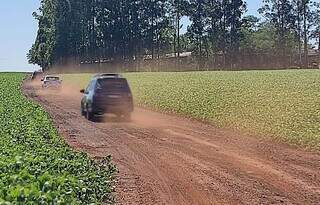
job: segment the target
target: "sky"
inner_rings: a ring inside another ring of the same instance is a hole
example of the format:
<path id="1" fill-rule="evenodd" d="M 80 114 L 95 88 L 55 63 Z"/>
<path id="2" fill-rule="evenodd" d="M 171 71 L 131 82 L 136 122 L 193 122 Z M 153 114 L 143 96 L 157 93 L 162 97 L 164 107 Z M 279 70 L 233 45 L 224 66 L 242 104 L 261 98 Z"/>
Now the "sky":
<path id="1" fill-rule="evenodd" d="M 2 0 L 0 7 L 0 72 L 7 71 L 15 71 L 20 72 L 37 70 L 39 67 L 35 65 L 28 64 L 26 56 L 27 53 L 35 39 L 37 30 L 37 23 L 32 16 L 32 12 L 36 11 L 39 8 L 40 0 Z M 262 0 L 247 0 L 248 10 L 248 14 L 253 14 L 257 15 L 257 9 L 262 5 Z M 183 19 L 184 30 L 186 30 L 186 26 L 188 25 L 188 19 Z"/>
<path id="2" fill-rule="evenodd" d="M 37 28 L 37 23 L 32 16 L 32 12 L 38 9 L 40 0 L 2 0 L 0 6 L 0 71 L 29 71 L 34 70 L 39 68 L 33 65 L 29 65 L 26 58 L 26 54 L 30 48 L 35 39 Z"/>

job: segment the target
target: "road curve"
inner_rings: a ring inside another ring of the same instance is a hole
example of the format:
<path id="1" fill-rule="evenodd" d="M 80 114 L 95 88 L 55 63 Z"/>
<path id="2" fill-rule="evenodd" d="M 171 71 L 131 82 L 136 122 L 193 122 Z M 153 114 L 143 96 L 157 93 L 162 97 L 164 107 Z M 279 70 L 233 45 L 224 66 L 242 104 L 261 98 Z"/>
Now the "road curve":
<path id="1" fill-rule="evenodd" d="M 26 95 L 33 100 L 41 104 L 51 116 L 56 126 L 68 144 L 74 148 L 88 153 L 93 157 L 98 158 L 111 154 L 114 162 L 119 169 L 116 192 L 116 199 L 119 204 L 167 204 L 171 205 L 244 204 L 320 204 L 320 154 L 272 142 L 271 140 L 246 136 L 234 130 L 223 129 L 203 123 L 175 116 L 171 116 L 136 107 L 132 122 L 128 123 L 120 122 L 109 116 L 103 122 L 95 123 L 89 122 L 80 115 L 80 95 L 77 88 L 65 88 L 59 93 L 45 93 L 36 85 L 25 83 L 23 87 Z"/>

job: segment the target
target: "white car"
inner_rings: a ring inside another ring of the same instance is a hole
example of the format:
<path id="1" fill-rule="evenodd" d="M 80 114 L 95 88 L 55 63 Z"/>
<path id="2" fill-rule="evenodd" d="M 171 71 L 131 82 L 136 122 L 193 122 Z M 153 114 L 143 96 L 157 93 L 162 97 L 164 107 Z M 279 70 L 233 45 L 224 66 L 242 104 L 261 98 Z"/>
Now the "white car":
<path id="1" fill-rule="evenodd" d="M 62 80 L 57 76 L 48 75 L 46 76 L 41 80 L 42 82 L 42 88 L 50 88 L 57 89 L 61 88 L 61 86 Z"/>

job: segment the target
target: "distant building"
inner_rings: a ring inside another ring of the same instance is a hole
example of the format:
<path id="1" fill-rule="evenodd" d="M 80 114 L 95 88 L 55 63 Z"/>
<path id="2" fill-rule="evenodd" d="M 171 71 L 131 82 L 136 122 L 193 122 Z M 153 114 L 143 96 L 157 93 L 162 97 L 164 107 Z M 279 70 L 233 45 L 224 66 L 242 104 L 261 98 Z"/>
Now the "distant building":
<path id="1" fill-rule="evenodd" d="M 309 65 L 314 68 L 319 68 L 320 70 L 320 63 L 319 54 L 319 50 L 311 49 L 309 49 L 308 53 Z"/>
<path id="2" fill-rule="evenodd" d="M 187 57 L 192 56 L 192 52 L 182 52 L 179 54 L 180 56 L 181 57 Z M 168 53 L 170 54 L 166 54 L 166 58 L 173 58 L 178 56 L 178 54 L 178 53 Z"/>

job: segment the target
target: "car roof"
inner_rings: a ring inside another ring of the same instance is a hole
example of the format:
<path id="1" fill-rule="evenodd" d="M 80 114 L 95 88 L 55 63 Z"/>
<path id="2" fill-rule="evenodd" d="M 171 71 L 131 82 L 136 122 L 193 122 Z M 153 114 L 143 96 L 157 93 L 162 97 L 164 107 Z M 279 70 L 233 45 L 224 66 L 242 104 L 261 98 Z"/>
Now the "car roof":
<path id="1" fill-rule="evenodd" d="M 122 77 L 117 77 L 103 76 L 96 76 L 98 77 L 94 77 L 93 80 L 109 79 L 113 79 L 126 80 L 126 78 Z"/>
<path id="2" fill-rule="evenodd" d="M 95 78 L 101 77 L 116 78 L 122 78 L 122 75 L 117 73 L 98 73 L 100 74 L 96 74 L 92 77 Z"/>
<path id="3" fill-rule="evenodd" d="M 61 78 L 58 76 L 50 75 L 46 75 L 45 78 Z"/>
<path id="4" fill-rule="evenodd" d="M 120 74 L 114 73 L 101 73 L 99 74 L 95 74 L 92 78 L 93 80 L 102 79 L 127 79 L 125 78 Z"/>

